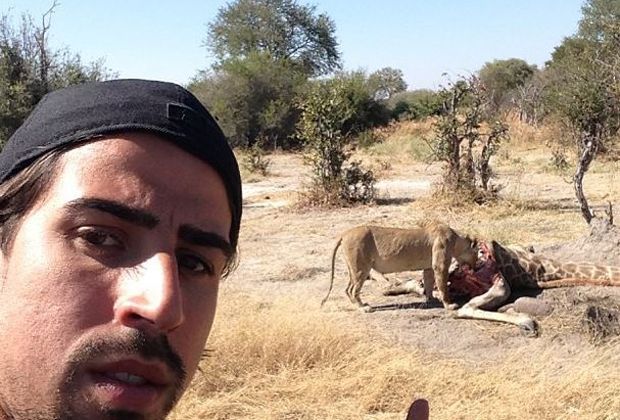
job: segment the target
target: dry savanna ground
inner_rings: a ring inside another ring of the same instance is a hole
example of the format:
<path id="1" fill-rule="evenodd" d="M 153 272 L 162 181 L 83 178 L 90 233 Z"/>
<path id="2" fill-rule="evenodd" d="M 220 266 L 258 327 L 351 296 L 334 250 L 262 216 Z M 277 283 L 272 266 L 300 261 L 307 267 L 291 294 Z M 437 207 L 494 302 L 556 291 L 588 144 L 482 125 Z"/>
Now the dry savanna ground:
<path id="1" fill-rule="evenodd" d="M 377 189 L 380 200 L 374 205 L 335 209 L 301 208 L 294 206 L 310 172 L 299 155 L 272 154 L 268 175 L 261 177 L 244 172 L 245 207 L 240 242 L 240 266 L 222 285 L 220 307 L 204 360 L 188 394 L 171 418 L 182 419 L 404 419 L 408 405 L 416 398 L 428 399 L 433 419 L 620 419 L 620 340 L 593 335 L 583 317 L 584 307 L 593 302 L 620 307 L 620 296 L 607 288 L 575 288 L 550 291 L 546 298 L 555 304 L 553 314 L 539 320 L 542 332 L 538 338 L 528 338 L 512 325 L 456 319 L 442 309 L 408 309 L 390 307 L 390 303 L 416 302 L 419 296 L 386 297 L 381 294 L 384 284 L 366 281 L 361 298 L 372 305 L 387 309 L 368 314 L 356 311 L 343 295 L 347 280 L 346 266 L 338 253 L 333 293 L 323 308 L 319 305 L 329 286 L 331 252 L 338 234 L 351 226 L 366 224 L 406 227 L 431 218 L 443 220 L 460 231 L 503 242 L 543 247 L 574 240 L 587 233 L 586 225 L 578 211 L 568 173 L 560 173 L 550 165 L 551 151 L 543 144 L 557 134 L 552 128 L 536 129 L 517 125 L 512 127 L 512 139 L 492 161 L 496 174 L 495 183 L 502 186 L 502 199 L 494 204 L 450 206 L 431 197 L 431 192 L 441 173 L 441 166 L 423 162 L 426 146 L 422 138 L 429 125 L 403 124 L 382 143 L 362 150 L 358 157 L 373 168 L 379 180 Z M 620 210 L 619 163 L 610 160 L 597 162 L 585 178 L 585 194 L 600 213 L 609 201 Z M 592 255 L 593 260 L 609 262 L 603 255 Z M 611 257 L 620 266 L 617 253 Z"/>

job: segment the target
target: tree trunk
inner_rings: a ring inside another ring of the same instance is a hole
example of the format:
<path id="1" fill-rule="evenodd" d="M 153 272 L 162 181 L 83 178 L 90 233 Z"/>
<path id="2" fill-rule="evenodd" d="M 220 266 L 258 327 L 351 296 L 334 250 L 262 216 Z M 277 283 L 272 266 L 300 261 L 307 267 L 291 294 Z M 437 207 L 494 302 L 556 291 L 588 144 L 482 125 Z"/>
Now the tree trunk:
<path id="1" fill-rule="evenodd" d="M 581 212 L 588 225 L 592 221 L 593 215 L 583 191 L 583 179 L 595 155 L 597 147 L 596 146 L 597 142 L 590 139 L 583 142 L 585 144 L 578 162 L 577 170 L 573 178 L 573 182 L 577 200 L 578 200 Z"/>
<path id="2" fill-rule="evenodd" d="M 448 165 L 447 179 L 444 180 L 444 184 L 448 187 L 448 190 L 453 191 L 457 189 L 460 183 L 460 138 L 456 135 L 452 135 L 449 141 L 450 143 L 450 149 Z"/>
<path id="3" fill-rule="evenodd" d="M 482 188 L 485 192 L 488 191 L 488 182 L 490 178 L 491 172 L 489 166 L 489 162 L 491 155 L 489 151 L 489 139 L 487 139 L 482 148 L 480 156 L 480 160 L 478 165 L 478 169 L 480 177 L 481 183 Z"/>

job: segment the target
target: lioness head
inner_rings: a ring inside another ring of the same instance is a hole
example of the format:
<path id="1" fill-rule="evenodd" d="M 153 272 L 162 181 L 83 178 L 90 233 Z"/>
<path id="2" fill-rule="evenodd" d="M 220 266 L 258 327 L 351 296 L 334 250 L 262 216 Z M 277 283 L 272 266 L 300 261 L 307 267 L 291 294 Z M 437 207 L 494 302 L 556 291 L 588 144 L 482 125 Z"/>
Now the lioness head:
<path id="1" fill-rule="evenodd" d="M 478 260 L 479 254 L 479 248 L 477 239 L 468 236 L 464 237 L 459 237 L 456 242 L 453 257 L 461 264 L 466 264 L 473 268 L 475 267 Z"/>

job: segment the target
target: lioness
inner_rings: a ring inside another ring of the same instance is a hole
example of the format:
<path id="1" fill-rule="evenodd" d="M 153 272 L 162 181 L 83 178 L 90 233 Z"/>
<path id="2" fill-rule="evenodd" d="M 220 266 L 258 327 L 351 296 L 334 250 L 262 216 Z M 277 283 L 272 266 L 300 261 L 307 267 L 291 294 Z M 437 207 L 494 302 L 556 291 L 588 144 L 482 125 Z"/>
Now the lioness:
<path id="1" fill-rule="evenodd" d="M 424 292 L 427 300 L 432 299 L 433 282 L 436 282 L 440 300 L 446 309 L 455 309 L 447 290 L 448 271 L 453 257 L 460 263 L 472 266 L 476 263 L 478 250 L 476 240 L 461 236 L 447 225 L 439 222 L 429 222 L 417 228 L 407 229 L 373 226 L 357 226 L 343 233 L 334 248 L 332 255 L 332 267 L 329 291 L 321 304 L 323 305 L 328 298 L 333 286 L 335 259 L 338 248 L 342 246 L 349 273 L 349 283 L 346 292 L 351 301 L 365 311 L 371 311 L 370 306 L 361 302 L 359 295 L 364 282 L 372 269 L 382 274 L 406 271 L 424 270 Z"/>

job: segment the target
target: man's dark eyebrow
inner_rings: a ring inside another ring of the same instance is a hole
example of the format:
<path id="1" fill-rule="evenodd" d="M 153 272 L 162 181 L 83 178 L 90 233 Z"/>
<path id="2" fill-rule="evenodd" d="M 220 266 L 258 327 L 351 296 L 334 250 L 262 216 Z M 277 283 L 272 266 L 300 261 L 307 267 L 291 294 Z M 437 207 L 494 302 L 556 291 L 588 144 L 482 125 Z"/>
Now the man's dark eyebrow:
<path id="1" fill-rule="evenodd" d="M 182 240 L 195 245 L 209 247 L 213 247 L 221 249 L 227 258 L 230 258 L 233 254 L 233 248 L 227 240 L 218 234 L 207 232 L 189 225 L 182 225 L 179 230 L 179 236 Z"/>
<path id="2" fill-rule="evenodd" d="M 86 209 L 96 210 L 107 213 L 136 225 L 150 229 L 154 228 L 159 222 L 159 218 L 152 214 L 142 209 L 132 207 L 122 203 L 113 200 L 94 198 L 79 198 L 69 202 L 64 206 L 73 211 L 80 211 Z"/>

